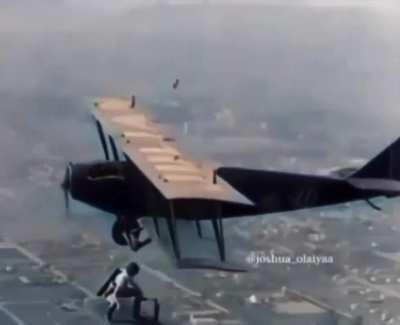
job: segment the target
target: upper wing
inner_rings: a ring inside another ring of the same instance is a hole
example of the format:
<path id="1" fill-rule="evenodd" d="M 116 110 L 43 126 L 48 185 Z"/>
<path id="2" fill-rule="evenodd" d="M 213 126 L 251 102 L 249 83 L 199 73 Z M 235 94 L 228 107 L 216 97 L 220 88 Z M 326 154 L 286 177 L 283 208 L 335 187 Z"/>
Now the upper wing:
<path id="1" fill-rule="evenodd" d="M 203 199 L 237 203 L 249 205 L 254 204 L 221 178 L 216 175 L 214 168 L 194 162 L 177 148 L 174 139 L 166 135 L 156 123 L 152 121 L 144 114 L 145 109 L 136 105 L 131 107 L 131 101 L 114 98 L 104 98 L 96 101 L 93 114 L 102 127 L 114 140 L 120 147 L 127 158 L 131 160 L 143 173 L 165 198 L 169 200 L 176 199 Z"/>

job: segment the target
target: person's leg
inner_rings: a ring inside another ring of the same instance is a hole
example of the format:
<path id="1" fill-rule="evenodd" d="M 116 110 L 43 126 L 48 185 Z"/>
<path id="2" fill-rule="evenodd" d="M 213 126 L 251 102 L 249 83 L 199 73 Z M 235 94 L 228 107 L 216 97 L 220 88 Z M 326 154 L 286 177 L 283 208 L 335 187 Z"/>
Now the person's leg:
<path id="1" fill-rule="evenodd" d="M 133 229 L 135 229 L 137 224 L 136 219 L 130 219 L 130 217 L 125 215 L 123 215 L 120 217 L 123 229 L 123 235 L 124 237 L 127 241 L 129 245 L 132 250 L 135 250 L 137 245 L 137 239 L 134 233 L 133 234 Z"/>
<path id="2" fill-rule="evenodd" d="M 134 218 L 135 219 L 131 220 L 130 227 L 130 232 L 132 235 L 135 241 L 135 242 L 139 242 L 141 232 L 143 229 L 143 228 L 139 222 L 138 219 Z"/>
<path id="3" fill-rule="evenodd" d="M 113 315 L 118 306 L 116 302 L 115 302 L 111 304 L 108 309 L 107 314 L 107 318 L 109 322 L 112 322 Z"/>
<path id="4" fill-rule="evenodd" d="M 141 317 L 141 306 L 142 298 L 136 297 L 134 298 L 133 315 L 134 320 L 142 318 Z"/>
<path id="5" fill-rule="evenodd" d="M 138 219 L 133 219 L 131 220 L 130 221 L 130 225 L 129 236 L 132 240 L 130 245 L 132 250 L 136 252 L 137 251 L 151 242 L 151 238 L 148 238 L 142 241 L 140 240 L 140 236 L 143 229 L 142 225 L 141 224 Z"/>
<path id="6" fill-rule="evenodd" d="M 124 215 L 123 214 L 120 218 L 122 224 L 123 230 L 123 236 L 126 240 L 128 244 L 133 251 L 137 251 L 137 248 L 139 244 L 139 241 L 140 233 L 143 228 L 141 228 L 139 223 L 138 223 L 137 219 Z"/>
<path id="7" fill-rule="evenodd" d="M 124 232 L 124 236 L 126 239 L 130 248 L 131 248 L 131 250 L 135 251 L 136 249 L 137 244 L 136 244 L 131 235 L 130 231 L 129 230 Z"/>
<path id="8" fill-rule="evenodd" d="M 160 310 L 158 299 L 154 299 L 154 319 L 157 324 L 159 320 L 159 308 Z"/>

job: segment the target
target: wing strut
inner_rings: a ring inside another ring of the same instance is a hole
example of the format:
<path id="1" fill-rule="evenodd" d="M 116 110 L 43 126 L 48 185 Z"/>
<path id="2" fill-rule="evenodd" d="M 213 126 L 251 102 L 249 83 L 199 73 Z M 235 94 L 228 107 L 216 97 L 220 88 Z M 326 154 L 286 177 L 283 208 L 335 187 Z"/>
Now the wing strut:
<path id="1" fill-rule="evenodd" d="M 159 224 L 157 218 L 153 218 L 153 221 L 155 230 L 158 237 L 159 239 L 160 237 L 160 231 Z"/>
<path id="2" fill-rule="evenodd" d="M 120 160 L 119 157 L 118 151 L 114 140 L 112 136 L 109 135 L 109 140 L 113 157 L 115 161 L 119 161 Z"/>
<path id="3" fill-rule="evenodd" d="M 212 223 L 217 243 L 219 252 L 220 258 L 221 261 L 225 261 L 226 257 L 225 246 L 224 231 L 223 227 L 222 214 L 220 203 L 217 206 L 217 216 L 212 219 Z"/>
<path id="4" fill-rule="evenodd" d="M 109 160 L 109 155 L 108 148 L 105 136 L 103 130 L 103 129 L 99 121 L 97 120 L 96 119 L 96 124 L 99 135 L 103 149 L 105 156 L 106 160 Z"/>
<path id="5" fill-rule="evenodd" d="M 197 230 L 197 231 L 199 238 L 203 238 L 203 236 L 201 224 L 199 220 L 196 220 L 195 222 Z"/>
<path id="6" fill-rule="evenodd" d="M 176 218 L 175 213 L 174 206 L 172 201 L 169 202 L 170 206 L 170 216 L 166 218 L 169 232 L 171 239 L 174 253 L 176 258 L 179 260 L 181 259 L 180 251 L 179 242 L 176 225 Z"/>
<path id="7" fill-rule="evenodd" d="M 380 211 L 384 210 L 383 209 L 371 201 L 370 199 L 366 199 L 367 204 L 375 210 Z"/>

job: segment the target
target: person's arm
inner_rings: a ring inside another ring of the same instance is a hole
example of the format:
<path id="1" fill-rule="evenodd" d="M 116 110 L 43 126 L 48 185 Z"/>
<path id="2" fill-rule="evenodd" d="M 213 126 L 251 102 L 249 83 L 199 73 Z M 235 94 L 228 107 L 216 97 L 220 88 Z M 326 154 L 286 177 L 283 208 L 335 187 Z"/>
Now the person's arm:
<path id="1" fill-rule="evenodd" d="M 114 292 L 115 288 L 115 286 L 114 282 L 112 282 L 104 293 L 104 296 L 107 297 Z"/>
<path id="2" fill-rule="evenodd" d="M 142 300 L 146 300 L 148 299 L 144 297 L 144 294 L 140 286 L 135 282 L 134 278 L 129 278 L 129 285 L 130 287 L 135 289 L 136 293 L 135 296 L 141 299 Z"/>

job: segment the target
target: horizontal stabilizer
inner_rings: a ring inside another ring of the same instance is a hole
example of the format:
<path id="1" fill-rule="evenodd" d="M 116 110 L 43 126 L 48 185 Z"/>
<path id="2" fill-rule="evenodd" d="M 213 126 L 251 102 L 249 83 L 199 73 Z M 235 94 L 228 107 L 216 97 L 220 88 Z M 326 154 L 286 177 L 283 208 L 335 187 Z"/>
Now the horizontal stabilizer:
<path id="1" fill-rule="evenodd" d="M 356 188 L 363 190 L 377 191 L 396 192 L 400 193 L 400 182 L 398 181 L 388 179 L 368 178 L 356 178 L 352 177 L 347 180 L 349 184 Z"/>

